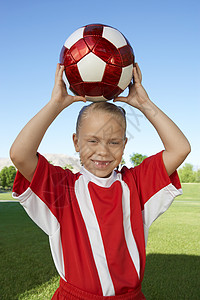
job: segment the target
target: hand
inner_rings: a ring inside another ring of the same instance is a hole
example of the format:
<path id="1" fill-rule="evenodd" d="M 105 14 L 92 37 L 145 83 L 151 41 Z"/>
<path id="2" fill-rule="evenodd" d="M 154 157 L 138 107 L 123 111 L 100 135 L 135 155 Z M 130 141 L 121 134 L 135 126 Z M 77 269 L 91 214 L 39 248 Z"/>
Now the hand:
<path id="1" fill-rule="evenodd" d="M 63 109 L 68 106 L 74 102 L 81 101 L 86 102 L 86 100 L 84 97 L 80 96 L 75 96 L 69 95 L 67 91 L 66 86 L 62 78 L 63 78 L 64 67 L 63 65 L 61 66 L 58 62 L 55 75 L 55 80 L 54 87 L 52 92 L 51 101 L 57 102 L 57 103 L 63 107 Z"/>
<path id="2" fill-rule="evenodd" d="M 133 81 L 134 83 L 131 82 L 129 86 L 129 93 L 127 97 L 118 97 L 114 99 L 114 102 L 119 101 L 121 101 L 131 105 L 136 108 L 140 109 L 145 102 L 149 100 L 148 94 L 147 93 L 141 83 L 142 81 L 142 74 L 140 69 L 137 63 L 136 63 L 133 69 Z"/>

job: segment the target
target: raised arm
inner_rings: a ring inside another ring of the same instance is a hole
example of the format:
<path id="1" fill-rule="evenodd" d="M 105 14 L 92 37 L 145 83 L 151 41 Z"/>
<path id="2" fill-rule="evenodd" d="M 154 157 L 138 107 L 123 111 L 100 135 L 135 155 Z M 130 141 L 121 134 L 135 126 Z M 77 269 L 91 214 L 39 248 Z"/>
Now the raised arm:
<path id="1" fill-rule="evenodd" d="M 86 101 L 84 97 L 72 96 L 67 93 L 66 87 L 62 79 L 64 67 L 58 64 L 56 70 L 54 87 L 52 93 L 51 99 L 46 106 L 42 108 L 40 112 L 31 119 L 25 126 L 19 134 L 11 147 L 10 152 L 10 156 L 12 161 L 16 167 L 22 174 L 27 180 L 31 181 L 37 165 L 38 159 L 37 154 L 37 150 L 41 142 L 44 135 L 48 128 L 54 120 L 61 112 L 65 108 L 71 104 L 76 101 Z"/>
<path id="2" fill-rule="evenodd" d="M 134 78 L 135 84 L 130 84 L 129 95 L 126 97 L 119 97 L 114 100 L 117 101 L 121 101 L 125 102 L 141 111 L 151 123 L 154 126 L 162 141 L 165 149 L 163 153 L 163 159 L 168 175 L 171 175 L 182 163 L 190 152 L 191 148 L 189 143 L 187 139 L 181 131 L 173 121 L 163 112 L 149 99 L 148 95 L 143 87 L 141 83 L 142 77 L 138 64 L 136 64 L 134 68 Z"/>

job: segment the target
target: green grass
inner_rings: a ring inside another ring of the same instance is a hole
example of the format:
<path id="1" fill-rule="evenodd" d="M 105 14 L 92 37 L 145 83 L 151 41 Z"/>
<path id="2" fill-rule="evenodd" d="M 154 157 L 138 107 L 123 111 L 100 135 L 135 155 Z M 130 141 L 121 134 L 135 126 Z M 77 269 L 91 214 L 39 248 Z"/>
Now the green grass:
<path id="1" fill-rule="evenodd" d="M 177 198 L 168 211 L 156 220 L 150 229 L 147 250 L 147 260 L 144 280 L 143 283 L 143 292 L 148 300 L 165 300 L 200 299 L 199 295 L 200 279 L 200 184 L 183 184 L 184 195 Z M 24 300 L 50 300 L 59 284 L 59 278 L 55 269 L 51 256 L 48 241 L 48 237 L 35 225 L 27 215 L 19 203 L 0 203 L 0 299 L 5 300 L 13 300 L 17 299 Z M 0 194 L 1 199 L 5 199 L 5 195 Z M 6 197 L 11 197 L 8 193 Z"/>
<path id="2" fill-rule="evenodd" d="M 5 192 L 7 193 L 3 192 L 5 193 L 0 192 L 0 200 L 14 200 L 12 197 L 12 193 L 10 192 Z"/>
<path id="3" fill-rule="evenodd" d="M 200 214 L 200 184 L 183 184 L 183 190 L 184 194 L 176 199 L 168 211 L 158 218 L 152 225 L 149 232 L 149 236 L 147 248 L 147 260 L 144 280 L 143 283 L 143 291 L 148 300 L 165 299 L 200 299 Z"/>
<path id="4" fill-rule="evenodd" d="M 0 237 L 0 271 L 0 299 L 5 300 L 10 299 L 50 299 L 58 285 L 58 277 L 51 256 L 48 241 L 48 237 L 33 223 L 19 203 L 0 203 Z"/>

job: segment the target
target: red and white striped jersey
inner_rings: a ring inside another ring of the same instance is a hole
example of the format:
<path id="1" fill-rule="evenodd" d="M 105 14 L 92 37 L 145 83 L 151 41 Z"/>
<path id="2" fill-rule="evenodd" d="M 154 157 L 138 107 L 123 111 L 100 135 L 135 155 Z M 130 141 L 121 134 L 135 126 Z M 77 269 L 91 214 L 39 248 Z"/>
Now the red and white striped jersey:
<path id="1" fill-rule="evenodd" d="M 162 158 L 162 152 L 146 159 L 138 167 L 128 169 L 124 166 L 120 172 L 114 170 L 109 178 L 100 178 L 95 176 L 82 167 L 80 173 L 74 174 L 70 171 L 51 165 L 43 156 L 39 155 L 39 161 L 31 184 L 18 172 L 14 184 L 13 197 L 18 199 L 29 215 L 34 221 L 49 237 L 51 250 L 55 265 L 61 277 L 75 287 L 93 294 L 104 296 L 120 295 L 137 289 L 143 279 L 145 263 L 145 245 L 147 241 L 148 230 L 153 221 L 169 207 L 176 196 L 181 194 L 181 186 L 176 171 L 170 178 L 166 172 Z"/>

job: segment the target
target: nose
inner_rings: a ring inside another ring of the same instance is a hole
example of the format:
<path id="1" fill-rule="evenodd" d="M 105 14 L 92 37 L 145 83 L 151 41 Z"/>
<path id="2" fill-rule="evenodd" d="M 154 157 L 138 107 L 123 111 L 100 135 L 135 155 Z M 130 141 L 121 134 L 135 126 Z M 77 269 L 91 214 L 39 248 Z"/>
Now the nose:
<path id="1" fill-rule="evenodd" d="M 100 142 L 102 143 L 99 143 L 97 148 L 96 151 L 97 154 L 102 156 L 106 156 L 109 152 L 108 145 L 106 143 Z"/>

